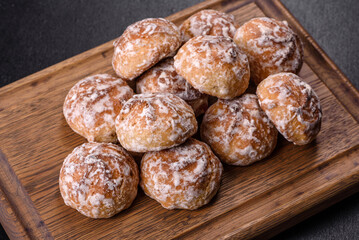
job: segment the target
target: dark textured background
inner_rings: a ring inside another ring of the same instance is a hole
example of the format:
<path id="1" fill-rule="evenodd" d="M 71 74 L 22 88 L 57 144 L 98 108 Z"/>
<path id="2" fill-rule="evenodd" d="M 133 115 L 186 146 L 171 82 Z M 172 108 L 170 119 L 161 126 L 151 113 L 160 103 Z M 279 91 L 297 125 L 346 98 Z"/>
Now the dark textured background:
<path id="1" fill-rule="evenodd" d="M 131 0 L 124 1 L 104 0 L 100 1 L 92 0 L 74 1 L 14 0 L 0 1 L 0 87 L 101 44 L 118 37 L 129 24 L 147 17 L 165 17 L 169 15 L 199 2 L 199 0 L 168 1 L 164 0 L 149 1 Z M 357 88 L 359 88 L 359 25 L 359 1 L 353 0 L 301 0 L 282 0 L 293 14 Z M 359 194 L 356 194 L 313 217 L 278 235 L 275 239 L 359 239 Z M 6 239 L 6 235 L 0 227 L 0 239 Z"/>

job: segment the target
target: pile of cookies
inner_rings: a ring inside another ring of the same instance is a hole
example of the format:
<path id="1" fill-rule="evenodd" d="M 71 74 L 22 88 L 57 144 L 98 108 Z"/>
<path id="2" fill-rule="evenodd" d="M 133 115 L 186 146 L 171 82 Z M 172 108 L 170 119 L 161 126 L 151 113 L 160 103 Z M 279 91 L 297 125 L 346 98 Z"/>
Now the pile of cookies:
<path id="1" fill-rule="evenodd" d="M 239 27 L 231 15 L 213 10 L 203 10 L 190 17 L 178 28 L 168 20 L 151 18 L 134 23 L 114 42 L 113 68 L 117 75 L 99 74 L 85 78 L 73 86 L 66 97 L 62 110 L 69 127 L 89 141 L 74 149 L 64 161 L 60 172 L 59 185 L 65 204 L 92 218 L 108 218 L 129 207 L 136 196 L 139 183 L 146 194 L 168 209 L 196 209 L 208 203 L 219 189 L 223 168 L 221 162 L 232 165 L 246 166 L 269 156 L 276 146 L 278 131 L 290 142 L 301 145 L 311 142 L 320 130 L 322 113 L 318 97 L 311 87 L 295 74 L 300 70 L 303 60 L 302 42 L 286 22 L 264 17 L 252 19 Z M 256 86 L 256 94 L 249 93 L 250 78 Z M 191 137 L 199 131 L 201 141 Z M 134 158 L 141 158 L 139 170 Z M 131 81 L 136 83 L 135 88 L 128 87 Z"/>

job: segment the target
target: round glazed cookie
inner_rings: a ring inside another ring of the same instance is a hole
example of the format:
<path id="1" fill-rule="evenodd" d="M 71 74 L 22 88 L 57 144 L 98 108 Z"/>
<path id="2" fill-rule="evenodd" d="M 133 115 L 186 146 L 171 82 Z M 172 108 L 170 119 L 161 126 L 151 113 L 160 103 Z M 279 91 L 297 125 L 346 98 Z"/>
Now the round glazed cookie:
<path id="1" fill-rule="evenodd" d="M 191 38 L 199 36 L 211 35 L 214 36 L 221 36 L 233 38 L 238 27 L 239 27 L 235 20 L 233 15 L 213 10 L 208 9 L 198 12 L 187 19 L 183 22 L 179 29 L 181 33 L 182 41 L 186 42 Z"/>
<path id="2" fill-rule="evenodd" d="M 129 207 L 137 194 L 137 189 L 139 181 L 139 175 L 137 166 L 132 157 L 122 148 L 116 145 L 109 143 L 85 143 L 74 149 L 72 153 L 68 155 L 64 161 L 60 171 L 59 184 L 60 191 L 65 204 L 75 209 L 85 216 L 93 218 L 108 218 Z"/>
<path id="3" fill-rule="evenodd" d="M 316 137 L 320 130 L 321 126 L 322 112 L 319 99 L 314 90 L 297 75 L 290 73 L 278 73 L 270 76 L 260 83 L 257 88 L 257 94 L 261 108 L 265 111 L 267 115 L 281 134 L 289 141 L 297 145 L 303 145 L 309 143 Z"/>
<path id="4" fill-rule="evenodd" d="M 288 72 L 297 73 L 301 68 L 303 60 L 303 52 L 302 43 L 299 38 L 289 26 L 286 21 L 279 21 L 275 19 L 264 17 L 252 19 L 241 26 L 237 31 L 235 35 L 234 40 L 237 44 L 247 55 L 250 63 L 251 79 L 257 84 L 270 75 L 281 72 Z"/>
<path id="5" fill-rule="evenodd" d="M 245 94 L 239 98 L 228 100 L 219 100 L 209 108 L 205 114 L 201 127 L 201 136 L 202 140 L 209 144 L 218 157 L 225 163 L 232 165 L 247 166 L 268 156 L 275 148 L 277 140 L 277 131 L 264 112 L 259 106 L 257 96 L 253 94 Z"/>
<path id="6" fill-rule="evenodd" d="M 174 61 L 173 58 L 167 58 L 159 63 L 155 66 L 147 71 L 139 77 L 136 83 L 136 87 L 137 93 L 155 93 L 159 92 L 166 93 L 171 93 L 183 99 L 193 108 L 196 115 L 197 116 L 205 112 L 208 106 L 207 96 L 195 89 L 181 76 L 176 72 L 173 65 Z"/>
<path id="7" fill-rule="evenodd" d="M 247 89 L 250 75 L 249 64 L 246 55 L 242 53 L 238 47 L 230 38 L 215 36 L 200 36 L 191 39 L 182 46 L 174 58 L 175 60 L 174 64 L 176 71 L 188 81 L 193 87 L 206 94 L 220 98 L 226 99 L 230 99 L 240 95 Z"/>
<path id="8" fill-rule="evenodd" d="M 122 79 L 113 77 L 107 74 L 97 74 L 83 79 L 73 86 L 67 95 L 63 107 L 63 114 L 68 124 L 72 129 L 74 131 L 84 137 L 91 142 L 116 142 L 117 140 L 115 126 L 115 119 L 120 111 L 124 102 L 133 96 L 133 90 Z"/>
<path id="9" fill-rule="evenodd" d="M 170 93 L 147 93 L 135 95 L 125 103 L 116 120 L 116 129 L 118 138 L 122 146 L 128 150 L 134 152 L 141 152 L 156 151 L 172 147 L 181 144 L 188 138 L 195 134 L 198 128 L 196 119 L 192 108 L 182 99 Z"/>
<path id="10" fill-rule="evenodd" d="M 173 148 L 155 152 L 149 152 L 145 154 L 141 162 L 141 181 L 140 185 L 146 194 L 160 203 L 164 208 L 171 209 L 183 209 L 194 210 L 208 203 L 216 193 L 219 188 L 223 169 L 222 165 L 218 158 L 214 155 L 209 147 L 204 143 L 191 138 L 183 144 Z"/>
<path id="11" fill-rule="evenodd" d="M 171 22 L 165 19 L 159 18 L 148 18 L 130 25 L 118 39 L 114 43 L 114 53 L 112 62 L 113 68 L 117 75 L 127 80 L 132 80 L 153 66 L 162 59 L 166 57 L 174 54 L 181 44 L 180 35 L 176 26 Z"/>

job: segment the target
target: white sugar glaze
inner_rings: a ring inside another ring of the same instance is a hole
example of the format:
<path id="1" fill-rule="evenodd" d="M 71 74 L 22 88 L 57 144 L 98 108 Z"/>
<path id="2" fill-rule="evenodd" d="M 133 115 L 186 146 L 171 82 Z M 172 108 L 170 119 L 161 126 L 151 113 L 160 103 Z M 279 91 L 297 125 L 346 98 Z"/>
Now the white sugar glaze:
<path id="1" fill-rule="evenodd" d="M 173 55 L 180 45 L 180 35 L 177 27 L 171 22 L 162 18 L 148 18 L 130 25 L 118 39 L 114 41 L 114 57 L 112 62 L 114 69 L 118 75 L 130 80 L 136 77 L 165 57 Z M 138 63 L 138 59 L 143 60 Z M 127 69 L 131 69 L 129 74 Z M 136 66 L 132 66 L 132 64 L 136 64 Z"/>
<path id="2" fill-rule="evenodd" d="M 115 128 L 115 120 L 122 104 L 133 95 L 133 91 L 122 79 L 113 77 L 107 74 L 99 74 L 87 77 L 81 80 L 72 87 L 67 96 L 64 103 L 63 112 L 65 118 L 73 130 L 88 139 L 88 141 L 95 141 L 100 134 L 109 135 L 100 137 L 108 140 L 114 134 Z"/>
<path id="3" fill-rule="evenodd" d="M 211 151 L 207 145 L 196 140 L 191 139 L 184 144 L 171 149 L 158 152 L 150 152 L 145 155 L 142 161 L 141 168 L 142 180 L 141 185 L 148 190 L 146 194 L 160 202 L 165 208 L 172 209 L 178 208 L 191 209 L 197 208 L 209 202 L 219 186 L 219 182 L 223 171 L 223 167 L 218 159 Z M 204 182 L 208 185 L 203 185 Z"/>
<path id="4" fill-rule="evenodd" d="M 300 54 L 301 47 L 297 46 L 296 39 L 296 35 L 293 31 L 288 25 L 287 21 L 280 22 L 274 21 L 269 18 L 262 17 L 250 20 L 257 23 L 256 28 L 259 29 L 261 34 L 256 38 L 250 39 L 246 42 L 247 46 L 246 48 L 258 55 L 265 53 L 272 52 L 272 54 L 269 54 L 260 64 L 265 67 L 269 67 L 276 66 L 278 69 L 278 71 L 285 71 L 287 70 L 284 62 L 290 66 L 289 69 L 297 69 L 301 63 L 301 58 L 297 57 L 289 57 L 293 55 L 298 56 L 302 55 Z M 238 33 L 238 38 L 243 38 L 243 34 L 247 34 L 241 30 L 244 28 L 239 28 Z M 261 21 L 267 22 L 271 27 L 261 23 Z M 252 58 L 251 54 L 247 54 L 250 59 Z"/>
<path id="5" fill-rule="evenodd" d="M 256 95 L 252 94 L 245 94 L 239 98 L 228 100 L 218 100 L 206 113 L 203 120 L 202 136 L 209 145 L 216 151 L 223 161 L 233 165 L 246 165 L 264 158 L 273 150 L 273 146 L 276 142 L 276 132 L 273 125 L 263 111 L 260 109 Z"/>
<path id="6" fill-rule="evenodd" d="M 263 95 L 261 90 L 257 91 L 260 105 L 274 124 L 278 130 L 286 139 L 290 140 L 292 136 L 301 134 L 316 135 L 319 131 L 318 126 L 318 122 L 321 122 L 322 114 L 319 98 L 310 85 L 305 82 L 295 74 L 289 73 L 278 73 L 280 74 L 271 75 L 261 83 L 261 88 L 266 89 L 271 96 L 267 96 Z M 294 128 L 290 125 L 295 118 L 300 126 Z M 304 98 L 305 102 L 300 102 L 299 100 Z M 287 81 L 279 79 L 284 77 Z M 294 89 L 290 86 L 293 85 Z"/>
<path id="7" fill-rule="evenodd" d="M 186 101 L 190 100 L 194 100 L 199 98 L 203 95 L 199 91 L 195 89 L 181 76 L 177 73 L 174 67 L 174 62 L 173 58 L 168 58 L 161 62 L 149 70 L 143 75 L 140 78 L 136 83 L 137 93 L 145 93 L 166 92 L 174 94 L 179 97 Z"/>
<path id="8" fill-rule="evenodd" d="M 282 72 L 291 72 L 295 73 L 299 71 L 303 62 L 303 50 L 302 43 L 294 31 L 289 27 L 287 22 L 265 17 L 258 18 L 254 18 L 242 25 L 237 31 L 234 39 L 237 44 L 247 55 L 250 63 L 251 71 L 251 77 L 257 85 L 265 78 L 271 74 Z"/>
<path id="9" fill-rule="evenodd" d="M 248 75 L 249 68 L 247 56 L 243 54 L 233 41 L 229 38 L 213 36 L 200 36 L 190 39 L 185 45 L 181 47 L 174 59 L 175 59 L 174 65 L 177 72 L 190 82 L 192 86 L 202 92 L 212 95 L 217 91 L 221 96 L 226 95 L 233 91 L 233 86 L 237 86 L 238 82 L 243 82 L 243 85 L 249 85 L 244 83 L 243 79 L 245 74 Z"/>
<path id="10" fill-rule="evenodd" d="M 236 31 L 236 25 L 235 20 L 233 15 L 224 13 L 218 11 L 212 10 L 203 10 L 193 15 L 188 19 L 180 26 L 180 30 L 182 35 L 182 40 L 187 42 L 190 38 L 200 36 L 211 35 L 222 36 L 226 37 L 233 38 Z"/>
<path id="11" fill-rule="evenodd" d="M 62 196 L 66 205 L 76 208 L 80 212 L 85 215 L 94 218 L 102 217 L 107 215 L 111 216 L 120 211 L 127 205 L 125 200 L 122 204 L 121 201 L 126 195 L 133 199 L 137 193 L 137 187 L 138 179 L 136 165 L 128 154 L 120 147 L 116 145 L 107 143 L 87 143 L 75 148 L 71 154 L 67 156 L 63 163 L 60 173 L 59 183 Z M 129 191 L 125 193 L 122 191 Z M 77 181 L 74 180 L 76 177 Z"/>
<path id="12" fill-rule="evenodd" d="M 116 127 L 119 140 L 122 146 L 131 151 L 138 152 L 143 152 L 159 150 L 180 144 L 197 131 L 197 123 L 192 108 L 182 99 L 170 93 L 145 93 L 136 95 L 125 103 L 116 120 Z M 152 144 L 158 144 L 158 146 L 152 146 L 150 151 L 147 146 Z M 171 146 L 161 145 L 167 142 Z"/>

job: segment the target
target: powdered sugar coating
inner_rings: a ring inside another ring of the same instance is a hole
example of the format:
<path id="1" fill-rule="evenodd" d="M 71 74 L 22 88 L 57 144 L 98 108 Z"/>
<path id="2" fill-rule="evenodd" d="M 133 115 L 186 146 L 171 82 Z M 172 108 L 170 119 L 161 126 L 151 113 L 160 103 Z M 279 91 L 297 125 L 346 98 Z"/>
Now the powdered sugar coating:
<path id="1" fill-rule="evenodd" d="M 130 25 L 118 39 L 114 43 L 114 52 L 112 64 L 116 74 L 128 80 L 131 80 L 138 76 L 153 66 L 163 58 L 173 55 L 180 46 L 181 44 L 180 35 L 177 27 L 171 22 L 162 18 L 148 18 Z"/>
<path id="2" fill-rule="evenodd" d="M 125 101 L 132 97 L 133 91 L 122 79 L 113 77 L 107 74 L 97 74 L 83 79 L 74 85 L 66 96 L 63 108 L 63 113 L 66 120 L 70 127 L 77 133 L 81 135 L 91 142 L 116 142 L 117 140 L 115 130 L 115 119 L 120 111 Z"/>
<path id="3" fill-rule="evenodd" d="M 139 77 L 136 83 L 136 87 L 137 93 L 156 93 L 158 92 L 171 93 L 183 99 L 193 108 L 196 115 L 197 116 L 203 113 L 207 108 L 208 104 L 206 96 L 197 90 L 192 87 L 184 78 L 177 73 L 174 67 L 174 62 L 173 58 L 167 58 L 159 63 L 155 66 L 147 71 Z"/>
<path id="4" fill-rule="evenodd" d="M 195 88 L 201 92 L 224 99 L 230 99 L 240 95 L 246 90 L 248 86 L 250 73 L 248 60 L 245 54 L 243 54 L 235 43 L 230 38 L 215 36 L 200 36 L 191 39 L 182 46 L 174 58 L 175 59 L 174 66 L 177 72 L 182 76 Z"/>
<path id="5" fill-rule="evenodd" d="M 170 93 L 146 93 L 135 95 L 125 103 L 116 120 L 116 128 L 118 139 L 123 147 L 130 151 L 137 152 L 144 152 L 161 150 L 175 146 L 182 143 L 197 131 L 197 122 L 192 108 L 182 99 Z"/>
<path id="6" fill-rule="evenodd" d="M 216 193 L 220 185 L 220 180 L 222 175 L 223 169 L 222 165 L 218 158 L 214 155 L 209 147 L 204 143 L 194 139 L 190 139 L 182 145 L 169 149 L 156 152 L 150 152 L 145 154 L 141 163 L 141 186 L 146 194 L 160 203 L 164 208 L 171 209 L 187 209 L 191 210 L 196 209 L 208 203 Z"/>
<path id="7" fill-rule="evenodd" d="M 199 36 L 203 36 L 207 35 L 228 37 L 233 38 L 238 27 L 238 24 L 236 23 L 233 15 L 221 12 L 214 10 L 206 9 L 208 10 L 203 10 L 193 15 L 187 19 L 183 22 L 179 29 L 180 29 L 182 41 L 186 42 L 191 38 Z"/>
<path id="8" fill-rule="evenodd" d="M 129 207 L 136 196 L 139 177 L 137 166 L 131 156 L 122 148 L 116 145 L 109 143 L 85 143 L 80 146 L 75 148 L 72 153 L 68 155 L 64 161 L 60 172 L 59 183 L 60 191 L 66 205 L 76 209 L 82 214 L 88 217 L 95 218 L 108 218 Z"/>
<path id="9" fill-rule="evenodd" d="M 219 100 L 208 109 L 203 119 L 201 127 L 201 139 L 210 145 L 213 150 L 223 162 L 232 165 L 237 165 L 244 166 L 249 165 L 266 157 L 274 150 L 277 140 L 277 131 L 264 112 L 259 106 L 257 96 L 253 94 L 245 94 L 239 98 L 228 100 Z"/>
<path id="10" fill-rule="evenodd" d="M 171 93 L 181 98 L 186 101 L 200 98 L 203 94 L 198 91 L 191 86 L 184 78 L 177 73 L 174 67 L 174 62 L 173 58 L 167 58 L 155 66 L 139 77 L 136 84 L 137 93 L 147 93 L 166 92 Z"/>
<path id="11" fill-rule="evenodd" d="M 281 134 L 289 141 L 297 145 L 303 145 L 312 141 L 318 134 L 321 126 L 322 112 L 319 99 L 313 89 L 298 76 L 292 73 L 280 73 L 269 76 L 258 85 L 257 94 L 261 108 L 265 111 L 269 118 Z"/>
<path id="12" fill-rule="evenodd" d="M 289 26 L 286 21 L 280 21 L 270 18 L 262 17 L 252 19 L 241 26 L 237 31 L 235 35 L 234 40 L 237 44 L 247 55 L 250 63 L 251 77 L 257 85 L 258 84 L 269 75 L 281 72 L 287 72 L 298 73 L 302 65 L 303 52 L 302 43 L 299 38 Z"/>

